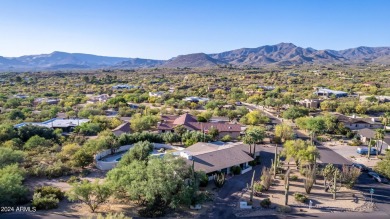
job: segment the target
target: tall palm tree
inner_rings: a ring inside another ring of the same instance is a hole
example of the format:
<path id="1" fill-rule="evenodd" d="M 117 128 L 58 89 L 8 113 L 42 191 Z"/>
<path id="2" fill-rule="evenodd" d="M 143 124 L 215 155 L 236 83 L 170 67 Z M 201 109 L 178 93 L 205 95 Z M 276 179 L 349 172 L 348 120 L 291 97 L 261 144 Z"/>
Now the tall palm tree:
<path id="1" fill-rule="evenodd" d="M 390 112 L 385 112 L 383 116 L 382 117 L 382 122 L 384 125 L 384 130 L 386 130 L 386 126 L 389 124 L 390 120 Z"/>
<path id="2" fill-rule="evenodd" d="M 256 127 L 252 127 L 247 130 L 243 139 L 245 144 L 248 144 L 249 146 L 250 155 L 254 157 L 252 158 L 255 158 L 256 150 L 256 143 L 261 141 L 264 139 L 265 135 L 265 130 L 264 128 Z M 253 146 L 253 153 L 252 151 L 252 144 Z"/>
<path id="3" fill-rule="evenodd" d="M 379 152 L 383 151 L 382 150 L 383 142 L 385 134 L 385 130 L 383 129 L 376 129 L 375 135 L 376 143 L 376 155 L 378 156 L 378 142 L 380 139 L 381 144 L 380 142 L 380 147 Z"/>

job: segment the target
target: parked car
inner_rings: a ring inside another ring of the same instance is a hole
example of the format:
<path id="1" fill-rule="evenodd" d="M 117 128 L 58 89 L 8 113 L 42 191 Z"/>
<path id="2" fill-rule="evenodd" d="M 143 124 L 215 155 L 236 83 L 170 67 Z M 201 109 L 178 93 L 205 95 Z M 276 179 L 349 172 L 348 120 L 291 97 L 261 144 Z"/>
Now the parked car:
<path id="1" fill-rule="evenodd" d="M 368 154 L 368 148 L 364 147 L 365 148 L 361 147 L 358 147 L 356 152 L 359 154 L 364 155 Z M 373 155 L 377 153 L 377 152 L 376 148 L 371 148 L 371 150 L 370 154 Z"/>
<path id="2" fill-rule="evenodd" d="M 388 184 L 389 182 L 389 180 L 385 177 L 375 172 L 371 171 L 372 172 L 368 172 L 368 175 L 374 179 L 376 181 L 381 183 Z"/>
<path id="3" fill-rule="evenodd" d="M 369 169 L 364 165 L 363 164 L 353 163 L 352 166 L 359 169 L 361 173 L 362 172 L 368 172 Z"/>

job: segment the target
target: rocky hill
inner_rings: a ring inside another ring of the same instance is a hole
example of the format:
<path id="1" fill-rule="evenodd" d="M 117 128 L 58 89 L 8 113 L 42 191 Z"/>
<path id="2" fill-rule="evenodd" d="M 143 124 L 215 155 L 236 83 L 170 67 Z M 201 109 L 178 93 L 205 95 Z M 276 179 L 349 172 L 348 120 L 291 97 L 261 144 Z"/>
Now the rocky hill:
<path id="1" fill-rule="evenodd" d="M 299 47 L 291 43 L 282 43 L 275 45 L 268 45 L 255 48 L 244 48 L 212 54 L 198 53 L 178 56 L 168 60 L 158 60 L 134 58 L 110 57 L 76 53 L 54 52 L 49 54 L 33 55 L 10 58 L 0 56 L 0 71 L 42 70 L 65 69 L 88 69 L 111 68 L 175 68 L 179 67 L 202 68 L 215 67 L 219 65 L 250 66 L 261 66 L 274 65 L 279 66 L 313 64 L 352 64 L 365 63 L 390 64 L 390 47 L 360 47 L 338 51 L 334 50 L 318 50 L 311 48 L 305 48 Z"/>

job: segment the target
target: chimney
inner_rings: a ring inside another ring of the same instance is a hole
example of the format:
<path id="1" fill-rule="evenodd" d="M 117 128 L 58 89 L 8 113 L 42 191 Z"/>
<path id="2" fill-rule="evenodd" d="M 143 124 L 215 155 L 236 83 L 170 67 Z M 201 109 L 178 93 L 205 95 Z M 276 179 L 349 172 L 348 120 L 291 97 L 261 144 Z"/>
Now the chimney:
<path id="1" fill-rule="evenodd" d="M 356 115 L 354 114 L 353 113 L 352 118 L 356 118 Z"/>
<path id="2" fill-rule="evenodd" d="M 372 117 L 371 120 L 372 122 L 376 122 L 374 117 Z"/>

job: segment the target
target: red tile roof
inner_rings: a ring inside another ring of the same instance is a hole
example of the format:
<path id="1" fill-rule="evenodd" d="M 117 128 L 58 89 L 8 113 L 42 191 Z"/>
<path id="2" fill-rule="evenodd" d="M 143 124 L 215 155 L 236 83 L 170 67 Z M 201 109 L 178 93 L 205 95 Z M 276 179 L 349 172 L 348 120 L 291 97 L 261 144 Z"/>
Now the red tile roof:
<path id="1" fill-rule="evenodd" d="M 174 120 L 173 124 L 176 125 L 181 125 L 188 124 L 190 122 L 197 122 L 197 119 L 191 115 L 187 113 L 184 114 Z"/>
<path id="2" fill-rule="evenodd" d="M 241 132 L 241 125 L 237 124 L 221 123 L 205 123 L 197 122 L 197 121 L 194 116 L 191 115 L 187 113 L 175 118 L 174 116 L 161 116 L 161 117 L 163 121 L 158 125 L 158 129 L 161 130 L 171 130 L 175 127 L 179 125 L 183 125 L 188 129 L 190 129 L 200 131 L 204 130 L 205 131 L 209 130 L 213 127 L 219 130 L 219 132 Z"/>

